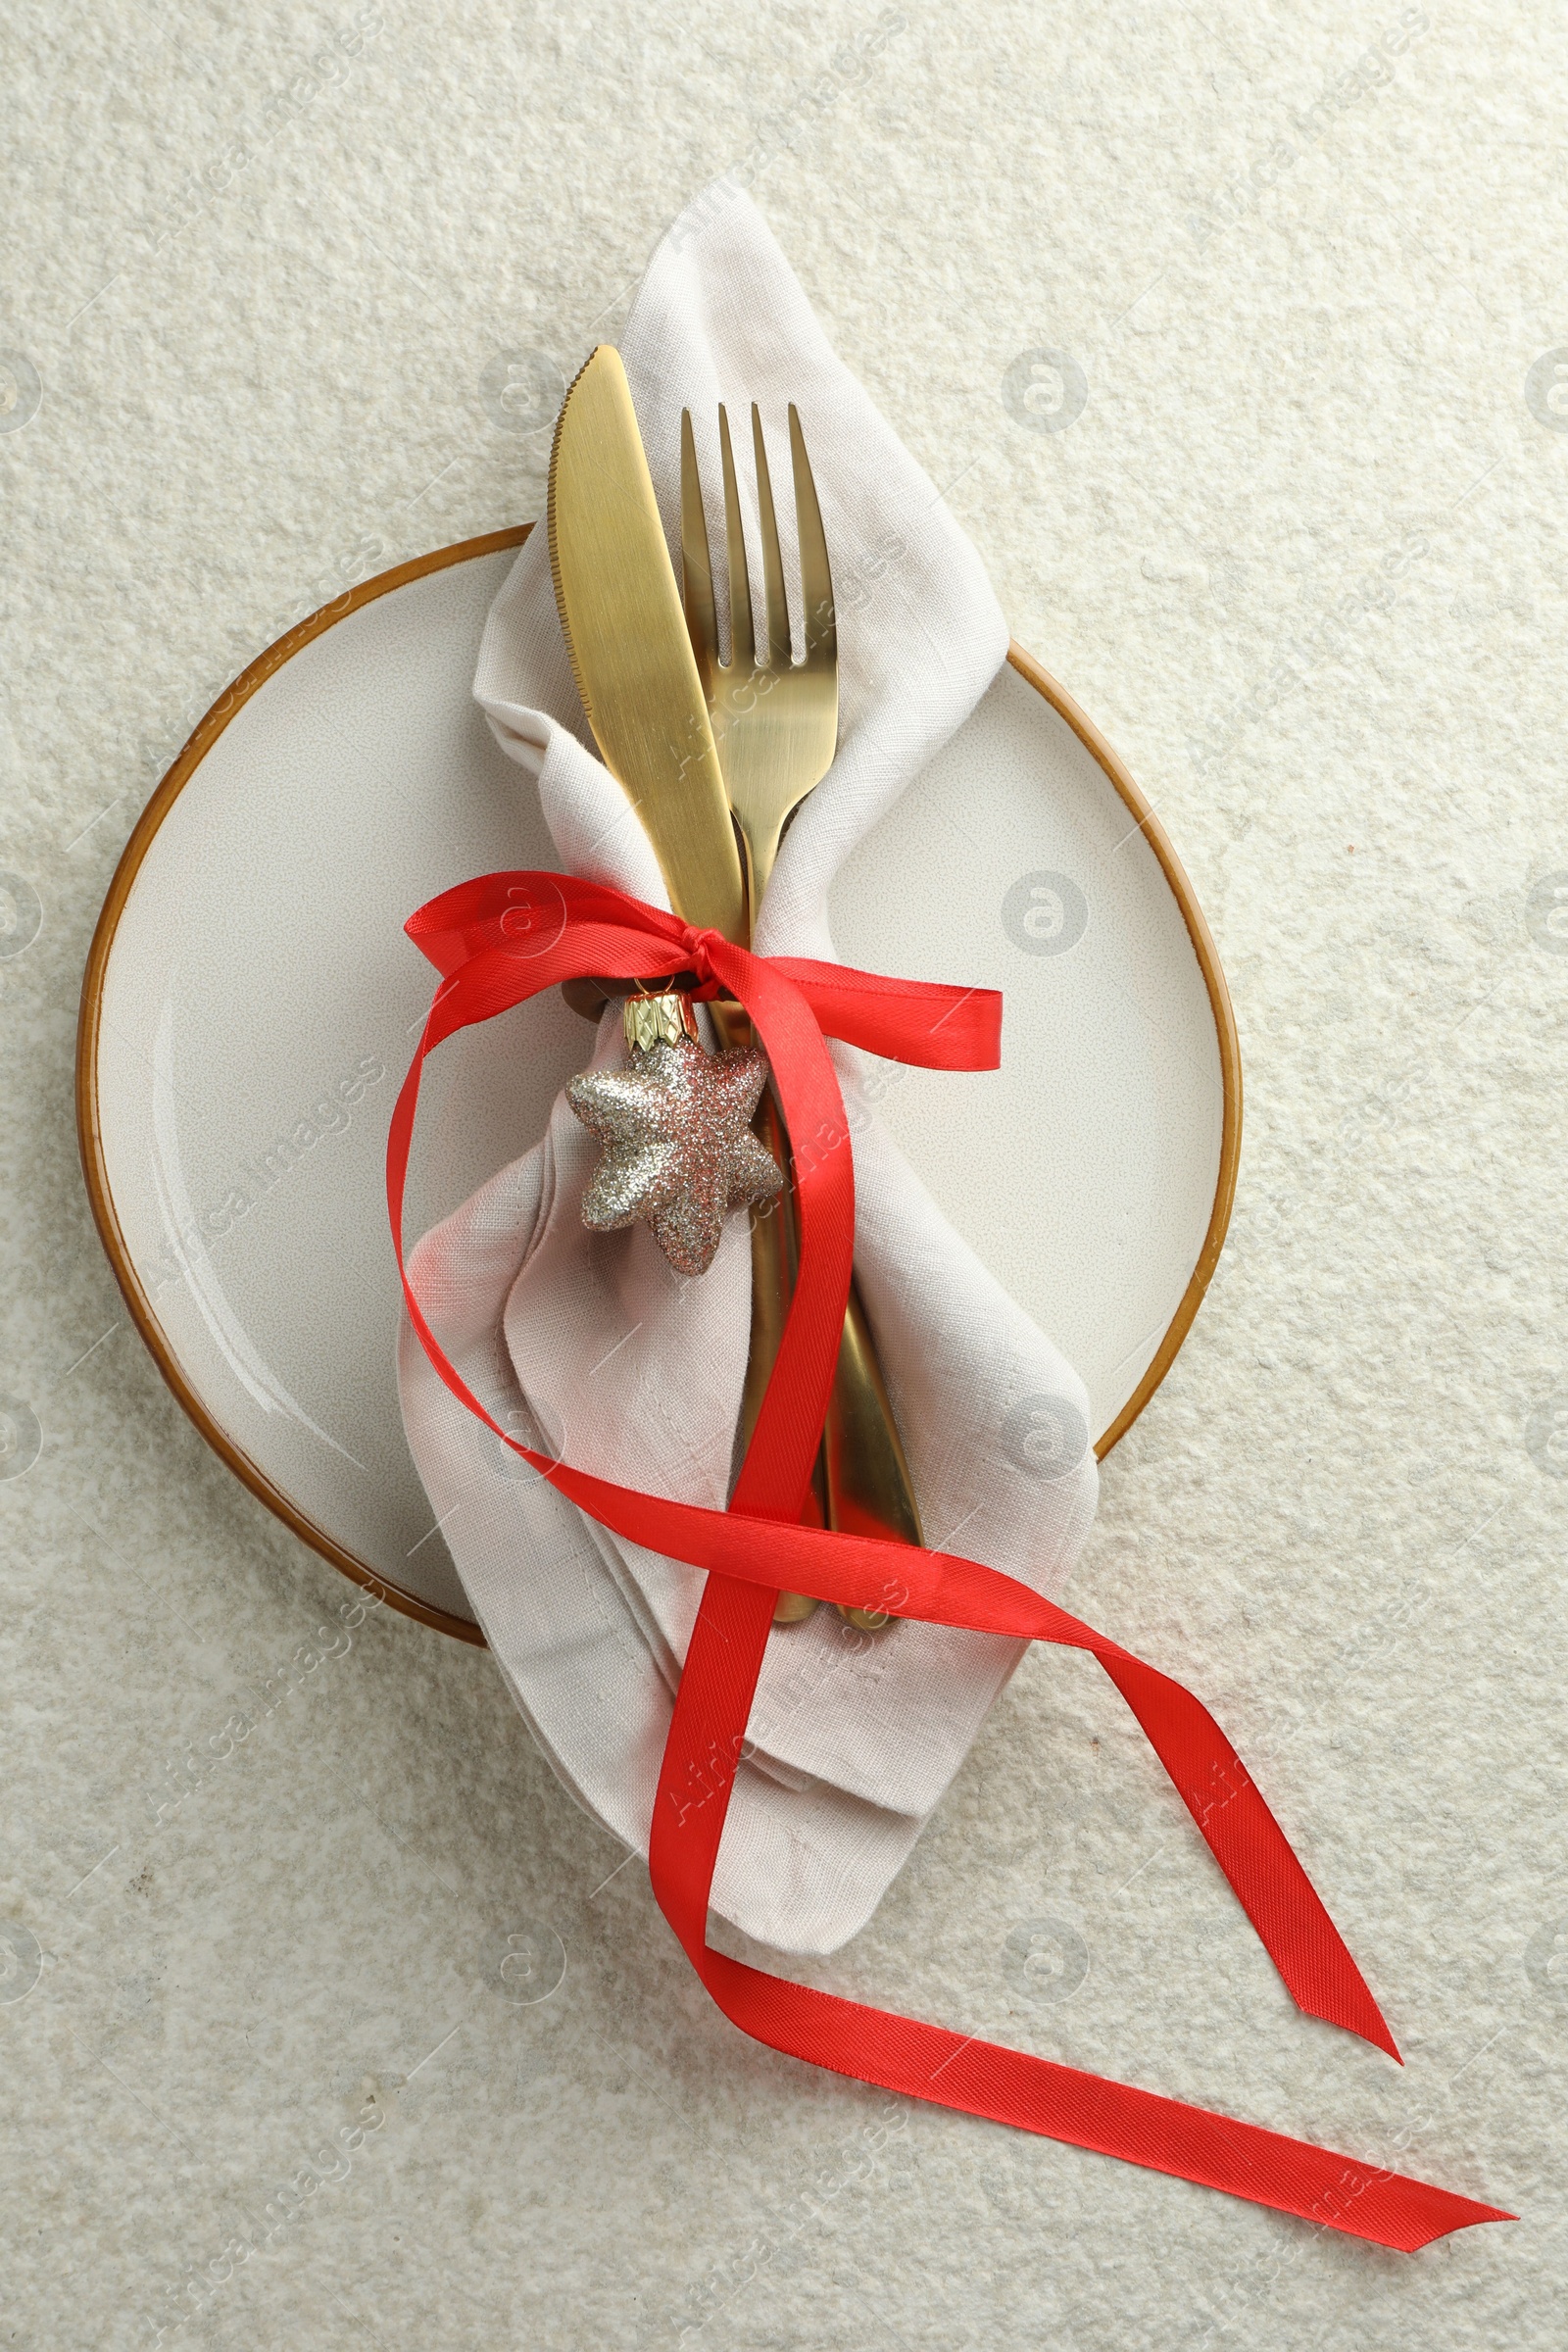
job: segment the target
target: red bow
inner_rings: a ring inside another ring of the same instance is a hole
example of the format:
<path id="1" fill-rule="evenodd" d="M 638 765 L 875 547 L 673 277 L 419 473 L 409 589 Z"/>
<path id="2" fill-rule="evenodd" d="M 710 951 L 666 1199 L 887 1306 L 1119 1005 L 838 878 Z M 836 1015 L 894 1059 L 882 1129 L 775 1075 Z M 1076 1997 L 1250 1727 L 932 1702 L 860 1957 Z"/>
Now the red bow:
<path id="1" fill-rule="evenodd" d="M 711 1879 L 778 1590 L 885 1609 L 905 1618 L 1078 1647 L 1097 1657 L 1138 1719 L 1299 2007 L 1398 2056 L 1390 2032 L 1357 1968 L 1246 1768 L 1206 1709 L 1183 1687 L 1007 1576 L 963 1558 L 799 1524 L 824 1419 L 854 1258 L 854 1180 L 848 1122 L 825 1036 L 926 1068 L 992 1069 L 999 1063 L 1001 1001 L 996 993 L 902 981 L 805 959 L 759 956 L 612 889 L 547 873 L 482 876 L 442 895 L 412 917 L 406 930 L 444 976 L 392 1117 L 387 1155 L 388 1205 L 401 1272 L 403 1194 L 423 1059 L 444 1039 L 566 980 L 595 975 L 632 980 L 695 970 L 708 997 L 722 989 L 747 1010 L 769 1058 L 793 1144 L 801 1231 L 800 1272 L 775 1367 L 727 1513 L 647 1496 L 537 1453 L 499 1428 L 442 1352 L 403 1273 L 408 1314 L 439 1378 L 469 1410 L 586 1513 L 623 1538 L 709 1572 L 663 1753 L 648 1855 L 655 1895 L 708 1989 L 728 2018 L 764 2044 L 872 2083 L 1158 2169 L 1391 2247 L 1411 2250 L 1460 2228 L 1511 2215 L 1304 2142 L 1001 2046 L 779 1980 L 709 1948 L 706 1934 Z"/>

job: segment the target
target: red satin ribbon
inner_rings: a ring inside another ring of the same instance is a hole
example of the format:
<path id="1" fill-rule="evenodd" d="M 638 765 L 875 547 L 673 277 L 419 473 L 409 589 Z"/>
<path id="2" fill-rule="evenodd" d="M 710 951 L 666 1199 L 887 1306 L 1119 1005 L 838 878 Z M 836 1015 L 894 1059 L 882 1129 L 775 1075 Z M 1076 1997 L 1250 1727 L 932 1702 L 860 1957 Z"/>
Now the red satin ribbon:
<path id="1" fill-rule="evenodd" d="M 447 1037 L 566 980 L 593 975 L 631 979 L 694 969 L 710 997 L 721 987 L 747 1009 L 771 1062 L 792 1139 L 801 1227 L 800 1271 L 778 1356 L 728 1512 L 715 1512 L 640 1494 L 536 1453 L 499 1427 L 445 1358 L 403 1273 L 409 1316 L 439 1378 L 472 1413 L 590 1516 L 629 1540 L 708 1571 L 663 1755 L 651 1835 L 649 1869 L 658 1901 L 713 1999 L 734 2023 L 767 2045 L 857 2079 L 1179 2176 L 1373 2242 L 1410 2251 L 1462 2227 L 1514 2216 L 1334 2152 L 1046 2060 L 776 1979 L 707 1946 L 711 1879 L 778 1590 L 887 1609 L 901 1617 L 1083 1648 L 1098 1659 L 1137 1717 L 1298 2006 L 1399 2055 L 1370 1991 L 1256 1787 L 1208 1711 L 1183 1687 L 1007 1576 L 963 1558 L 799 1524 L 828 1399 L 854 1257 L 854 1181 L 847 1116 L 824 1036 L 921 1067 L 990 1069 L 999 1063 L 1001 1000 L 995 993 L 906 982 L 801 958 L 762 958 L 612 890 L 562 876 L 521 871 L 475 878 L 426 905 L 406 929 L 444 976 L 393 1114 L 387 1152 L 388 1207 L 401 1271 L 403 1193 L 423 1060 Z"/>

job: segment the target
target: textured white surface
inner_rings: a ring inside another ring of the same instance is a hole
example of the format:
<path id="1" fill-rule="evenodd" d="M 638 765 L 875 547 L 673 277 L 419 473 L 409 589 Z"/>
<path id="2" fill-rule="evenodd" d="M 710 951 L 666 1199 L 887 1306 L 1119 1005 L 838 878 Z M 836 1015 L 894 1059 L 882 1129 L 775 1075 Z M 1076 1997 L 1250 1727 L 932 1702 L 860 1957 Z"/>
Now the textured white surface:
<path id="1" fill-rule="evenodd" d="M 873 54 L 874 13 L 386 8 L 372 35 L 328 11 L 13 7 L 0 39 L 9 100 L 0 344 L 30 362 L 0 382 L 7 540 L 0 754 L 6 871 L 3 1387 L 40 1425 L 38 1458 L 2 1483 L 6 1716 L 0 1906 L 16 1926 L 5 1999 L 4 2327 L 19 2346 L 147 2344 L 183 2296 L 204 2346 L 675 2345 L 775 2347 L 1547 2345 L 1561 2305 L 1568 1988 L 1560 1583 L 1568 1486 L 1568 1292 L 1558 1176 L 1568 963 L 1551 891 L 1568 866 L 1559 708 L 1567 440 L 1544 357 L 1568 342 L 1556 19 L 1471 2 L 1344 86 L 1395 12 L 916 7 Z M 485 1658 L 383 1614 L 308 1647 L 349 1590 L 239 1491 L 181 1418 L 122 1317 L 76 1178 L 69 1085 L 75 995 L 91 921 L 131 817 L 193 718 L 248 655 L 355 572 L 538 510 L 546 448 L 484 390 L 499 353 L 533 353 L 523 384 L 570 371 L 688 191 L 750 153 L 760 203 L 835 340 L 975 536 L 1012 625 L 1091 710 L 1157 800 L 1217 930 L 1238 1003 L 1250 1092 L 1238 1232 L 1175 1374 L 1111 1462 L 1074 1605 L 1200 1689 L 1243 1747 L 1389 2011 L 1406 2070 L 1296 2016 L 1110 1689 L 1077 1660 L 1029 1660 L 889 1902 L 822 1980 L 1395 2163 L 1526 2215 L 1404 2260 L 1152 2176 L 877 2097 L 752 2049 L 706 2007 L 640 1880 L 554 1787 Z M 327 2182 L 306 2171 L 330 2133 L 384 2119 Z M 1053 1963 L 1019 1961 L 1037 1920 L 1059 1922 Z"/>

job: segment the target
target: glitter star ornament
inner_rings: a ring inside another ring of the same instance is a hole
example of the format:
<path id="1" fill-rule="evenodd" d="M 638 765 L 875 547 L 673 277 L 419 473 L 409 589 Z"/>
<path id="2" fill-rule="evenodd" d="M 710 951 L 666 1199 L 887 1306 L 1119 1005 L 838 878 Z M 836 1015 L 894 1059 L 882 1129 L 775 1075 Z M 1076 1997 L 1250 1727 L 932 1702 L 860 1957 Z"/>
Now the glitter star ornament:
<path id="1" fill-rule="evenodd" d="M 777 1196 L 785 1183 L 778 1165 L 750 1128 L 768 1074 L 765 1056 L 754 1048 L 708 1054 L 698 1039 L 689 998 L 671 994 L 627 999 L 623 1022 L 632 1059 L 618 1069 L 583 1073 L 567 1082 L 568 1106 L 605 1148 L 582 1201 L 583 1224 L 607 1232 L 645 1221 L 670 1264 L 682 1275 L 703 1275 L 715 1257 L 726 1213 Z"/>

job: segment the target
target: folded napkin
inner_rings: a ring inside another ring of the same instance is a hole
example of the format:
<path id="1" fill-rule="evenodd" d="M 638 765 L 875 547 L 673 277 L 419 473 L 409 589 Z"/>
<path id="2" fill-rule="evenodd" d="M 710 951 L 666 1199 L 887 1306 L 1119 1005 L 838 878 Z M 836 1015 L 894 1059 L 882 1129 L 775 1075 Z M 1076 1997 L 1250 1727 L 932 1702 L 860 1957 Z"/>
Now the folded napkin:
<path id="1" fill-rule="evenodd" d="M 776 493 L 788 505 L 787 404 L 799 407 L 822 508 L 839 610 L 841 734 L 836 760 L 788 832 L 759 916 L 758 951 L 836 959 L 826 912 L 829 888 L 843 860 L 971 711 L 1004 659 L 1008 633 L 976 555 L 923 473 L 831 349 L 794 275 L 748 197 L 722 181 L 683 212 L 653 257 L 620 344 L 669 544 L 678 550 L 680 411 L 690 408 L 709 500 L 720 481 L 716 409 L 727 403 L 751 514 L 749 407 L 760 403 Z M 676 1277 L 644 1228 L 590 1234 L 579 1210 L 598 1149 L 561 1099 L 543 1140 L 421 1241 L 411 1261 L 413 1287 L 452 1362 L 502 1426 L 531 1445 L 630 1488 L 718 1509 L 728 1500 L 749 1332 L 750 1255 L 745 1217 L 730 1218 L 713 1267 L 697 1282 Z M 1022 1653 L 1014 1641 L 912 1623 L 866 1637 L 826 1608 L 770 1638 L 712 1887 L 715 1908 L 752 1937 L 787 1952 L 827 1953 L 865 1924 Z M 405 1327 L 399 1372 L 408 1441 L 477 1617 L 520 1709 L 562 1780 L 597 1819 L 645 1855 L 660 1762 L 703 1574 L 615 1539 L 581 1514 L 455 1402 Z M 870 1113 L 874 1061 L 834 1047 L 855 1139 L 858 1277 L 905 1442 L 927 1538 L 1054 1594 L 1082 1548 L 1098 1491 L 1080 1380 L 953 1231 Z M 661 872 L 623 793 L 593 754 L 557 616 L 544 530 L 525 544 L 489 615 L 473 689 L 501 743 L 531 777 L 565 867 L 667 907 Z M 618 1009 L 600 1024 L 593 1066 L 621 1058 Z M 780 522 L 799 645 L 800 599 L 789 513 Z M 1019 1437 L 1042 1427 L 1071 1437 L 1047 1448 Z M 722 573 L 721 514 L 710 505 L 710 538 Z"/>

